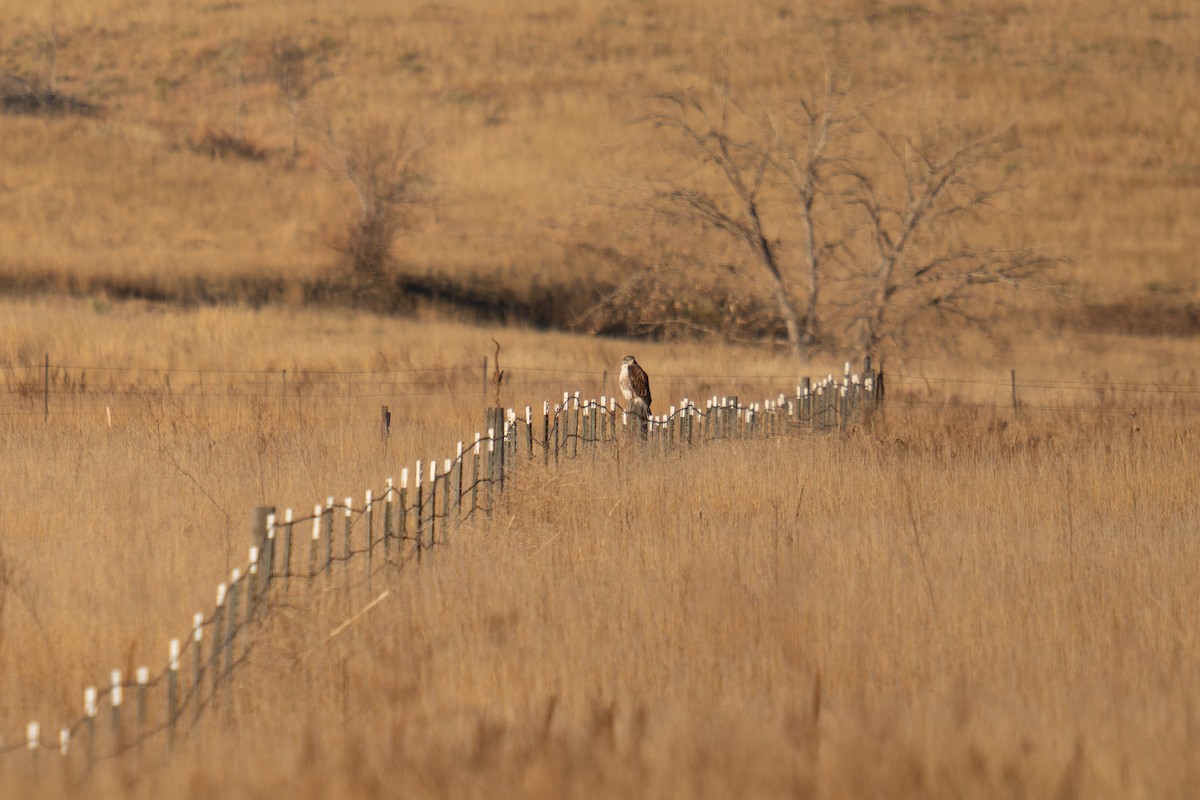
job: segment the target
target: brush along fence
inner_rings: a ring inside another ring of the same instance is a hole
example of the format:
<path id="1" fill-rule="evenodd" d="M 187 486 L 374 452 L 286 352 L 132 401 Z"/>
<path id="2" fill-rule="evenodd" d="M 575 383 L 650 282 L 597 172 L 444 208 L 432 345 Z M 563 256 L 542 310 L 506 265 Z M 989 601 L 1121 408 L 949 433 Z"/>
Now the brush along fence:
<path id="1" fill-rule="evenodd" d="M 36 767 L 53 752 L 55 760 L 91 765 L 130 752 L 144 752 L 149 741 L 162 740 L 168 751 L 214 707 L 232 713 L 232 684 L 239 666 L 246 662 L 254 642 L 245 632 L 264 621 L 274 604 L 300 584 L 341 582 L 345 588 L 393 577 L 395 571 L 419 564 L 477 516 L 489 517 L 513 470 L 537 459 L 547 466 L 589 455 L 620 442 L 633 442 L 654 452 L 696 447 L 719 440 L 765 438 L 804 432 L 835 432 L 883 401 L 883 373 L 874 373 L 868 358 L 861 375 L 847 372 L 842 378 L 803 379 L 794 392 L 746 405 L 732 396 L 708 398 L 702 405 L 686 398 L 663 415 L 640 417 L 624 410 L 614 398 L 582 400 L 578 393 L 563 393 L 562 402 L 545 402 L 539 415 L 528 405 L 521 416 L 515 409 L 484 408 L 484 429 L 465 445 L 460 442 L 453 458 L 434 459 L 400 470 L 399 485 L 391 478 L 377 491 L 367 490 L 361 503 L 329 497 L 307 514 L 257 507 L 247 561 L 216 587 L 213 609 L 195 613 L 187 635 L 168 641 L 166 665 L 154 674 L 144 665 L 132 677 L 113 669 L 104 685 L 85 688 L 82 715 L 53 731 L 33 720 L 23 735 L 0 741 L 0 759 L 25 752 Z M 361 565 L 361 574 L 352 581 L 351 564 Z"/>

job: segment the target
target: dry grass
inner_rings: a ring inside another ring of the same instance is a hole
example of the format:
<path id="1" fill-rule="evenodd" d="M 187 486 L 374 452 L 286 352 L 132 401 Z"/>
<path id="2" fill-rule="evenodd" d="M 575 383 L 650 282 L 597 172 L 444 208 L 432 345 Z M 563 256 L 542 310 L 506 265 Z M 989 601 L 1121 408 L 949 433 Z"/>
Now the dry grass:
<path id="1" fill-rule="evenodd" d="M 779 351 L 726 344 L 642 343 L 306 308 L 293 282 L 320 278 L 348 200 L 311 141 L 291 164 L 291 122 L 263 70 L 271 40 L 290 34 L 330 73 L 306 102 L 307 120 L 351 128 L 402 110 L 425 128 L 441 202 L 401 244 L 405 269 L 520 291 L 578 289 L 620 274 L 596 252 L 638 240 L 643 229 L 608 202 L 626 178 L 664 161 L 630 122 L 653 90 L 694 80 L 722 52 L 764 101 L 780 100 L 826 58 L 853 66 L 865 96 L 909 88 L 897 116 L 919 105 L 966 126 L 1019 123 L 1025 195 L 1011 235 L 1075 253 L 1074 288 L 1109 301 L 1092 324 L 1135 331 L 1160 302 L 1195 302 L 1197 171 L 1197 25 L 1183 2 L 900 4 L 608 3 L 576 8 L 532 1 L 438 4 L 220 3 L 200 7 L 63 0 L 16 10 L 0 19 L 0 69 L 30 75 L 46 70 L 45 34 L 57 32 L 57 88 L 105 107 L 99 119 L 0 118 L 0 277 L 6 285 L 51 287 L 88 296 L 0 303 L 0 480 L 8 488 L 0 524 L 0 738 L 11 744 L 31 718 L 53 727 L 80 714 L 83 687 L 146 662 L 156 668 L 245 550 L 250 509 L 263 502 L 306 510 L 329 495 L 358 497 L 415 460 L 448 455 L 480 425 L 482 357 L 502 342 L 503 404 L 520 408 L 569 390 L 612 394 L 619 357 L 632 350 L 653 374 L 657 410 L 679 398 L 736 392 L 753 399 L 791 388 L 797 366 Z M 1194 784 L 1200 651 L 1186 624 L 1200 612 L 1189 566 L 1196 561 L 1195 339 L 1031 329 L 1014 319 L 994 344 L 963 336 L 959 361 L 925 348 L 889 358 L 891 406 L 876 428 L 841 438 L 730 445 L 645 461 L 634 448 L 551 474 L 528 470 L 492 524 L 466 529 L 425 568 L 377 575 L 372 590 L 298 592 L 258 633 L 252 663 L 237 673 L 235 728 L 210 715 L 171 758 L 124 759 L 85 780 L 49 768 L 31 778 L 24 756 L 0 759 L 0 795 L 142 797 L 412 794 L 422 796 L 991 796 L 1186 797 Z M 174 308 L 115 300 L 131 287 L 197 300 L 221 294 L 275 305 Z M 264 160 L 212 159 L 193 145 L 232 134 L 264 150 Z M 386 587 L 388 597 L 333 640 L 327 634 Z M 42 356 L 53 360 L 50 423 L 42 422 Z M 1025 383 L 1021 418 L 1010 411 L 1009 368 Z M 396 419 L 386 446 L 377 433 L 380 404 Z M 840 372 L 840 364 L 819 362 L 801 373 Z"/>
<path id="2" fill-rule="evenodd" d="M 333 260 L 327 246 L 349 207 L 348 188 L 328 178 L 315 140 L 291 167 L 291 122 L 266 69 L 271 41 L 286 34 L 311 51 L 314 68 L 328 73 L 305 102 L 305 118 L 313 129 L 325 118 L 344 130 L 399 114 L 423 128 L 441 203 L 401 244 L 399 256 L 411 271 L 575 287 L 614 267 L 579 253 L 579 246 L 627 245 L 641 235 L 638 221 L 611 206 L 613 185 L 667 162 L 633 121 L 646 111 L 648 95 L 709 73 L 718 52 L 730 58 L 737 82 L 764 103 L 793 96 L 823 62 L 848 64 L 863 98 L 900 96 L 877 107 L 879 117 L 924 115 L 964 127 L 1018 124 L 1022 146 L 1018 176 L 1027 187 L 1009 233 L 1017 241 L 1045 244 L 1078 258 L 1072 274 L 1083 293 L 1116 298 L 1132 292 L 1197 292 L 1190 256 L 1199 243 L 1190 219 L 1200 185 L 1193 147 L 1200 118 L 1186 100 L 1196 94 L 1197 25 L 1184 3 L 1119 1 L 1101 8 L 1076 0 L 1038 3 L 820 3 L 796 10 L 763 3 L 610 3 L 576 8 L 529 1 L 417 5 L 357 4 L 353 14 L 330 2 L 214 4 L 198 10 L 162 2 L 143 7 L 64 0 L 51 6 L 20 9 L 0 23 L 5 68 L 26 75 L 48 71 L 43 41 L 56 30 L 58 86 L 106 106 L 102 120 L 0 119 L 5 141 L 0 270 L 9 275 L 44 274 L 62 288 L 115 279 L 171 288 L 197 277 L 219 285 L 261 275 L 301 278 L 318 274 Z M 248 138 L 269 154 L 266 161 L 213 160 L 190 145 L 215 131 Z"/>
<path id="3" fill-rule="evenodd" d="M 632 449 L 544 476 L 538 466 L 523 474 L 492 525 L 465 530 L 422 569 L 377 575 L 373 590 L 309 594 L 280 610 L 237 679 L 235 729 L 213 722 L 167 764 L 100 772 L 97 787 L 122 796 L 287 795 L 548 796 L 1006 796 L 1184 797 L 1198 766 L 1189 732 L 1196 723 L 1200 650 L 1186 623 L 1199 611 L 1188 565 L 1196 559 L 1195 471 L 1178 469 L 1196 447 L 1195 433 L 1162 425 L 1133 434 L 1110 427 L 980 436 L 968 425 L 922 433 L 729 445 L 648 461 Z M 331 641 L 327 634 L 385 587 L 389 596 Z"/>
<path id="4" fill-rule="evenodd" d="M 990 383 L 942 390 L 897 382 L 886 419 L 849 437 L 731 445 L 646 460 L 632 447 L 551 473 L 523 471 L 491 524 L 464 529 L 422 569 L 376 574 L 372 587 L 294 592 L 256 637 L 251 663 L 238 671 L 233 729 L 211 714 L 168 761 L 153 743 L 143 764 L 131 757 L 86 779 L 45 767 L 32 785 L 24 756 L 0 760 L 2 792 L 136 797 L 400 792 L 425 796 L 934 795 L 1182 796 L 1196 769 L 1191 742 L 1200 652 L 1185 623 L 1199 611 L 1191 586 L 1196 491 L 1194 410 L 1128 415 L 1025 413 L 969 406 L 995 399 Z M 280 415 L 277 396 L 198 398 L 178 372 L 168 392 L 154 379 L 107 424 L 102 405 L 121 384 L 56 395 L 49 426 L 41 421 L 40 397 L 8 397 L 3 480 L 21 500 L 1 508 L 5 589 L 0 622 L 0 731 L 10 743 L 31 718 L 53 727 L 80 714 L 82 687 L 143 663 L 161 668 L 168 638 L 185 634 L 193 611 L 211 608 L 213 588 L 244 555 L 250 508 L 263 502 L 305 510 L 328 495 L 358 497 L 418 458 L 441 457 L 478 425 L 482 378 L 478 366 L 429 386 L 423 373 L 334 398 L 297 395 Z M 80 358 L 162 369 L 373 370 L 474 362 L 496 336 L 513 380 L 502 400 L 518 406 L 549 396 L 571 376 L 521 371 L 543 365 L 573 370 L 584 395 L 599 391 L 598 365 L 616 365 L 628 342 L 345 314 L 227 308 L 163 314 L 150 305 L 46 301 L 6 304 L 5 346 L 28 352 L 43 340 Z M 638 345 L 639 360 L 657 367 L 656 398 L 703 397 L 702 375 L 720 388 L 772 386 L 791 369 L 782 356 L 722 346 Z M 1177 382 L 1194 343 L 1150 342 L 1104 362 L 1115 377 Z M 1013 362 L 1023 375 L 1062 377 L 1081 341 L 1038 345 Z M 397 410 L 397 431 L 385 450 L 375 428 L 381 401 Z M 951 364 L 896 363 L 893 375 L 946 374 Z M 327 635 L 386 588 L 387 597 L 330 642 Z M 982 381 L 998 377 L 981 368 L 953 373 Z"/>

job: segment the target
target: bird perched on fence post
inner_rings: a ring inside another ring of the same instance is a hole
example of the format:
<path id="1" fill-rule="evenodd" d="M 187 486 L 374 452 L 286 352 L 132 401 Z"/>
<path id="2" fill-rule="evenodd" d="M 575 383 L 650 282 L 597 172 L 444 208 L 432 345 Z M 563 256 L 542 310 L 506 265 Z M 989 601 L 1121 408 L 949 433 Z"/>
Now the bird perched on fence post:
<path id="1" fill-rule="evenodd" d="M 646 433 L 651 410 L 652 397 L 647 374 L 632 355 L 626 355 L 622 362 L 619 378 L 619 386 L 631 412 L 638 418 L 642 433 Z"/>

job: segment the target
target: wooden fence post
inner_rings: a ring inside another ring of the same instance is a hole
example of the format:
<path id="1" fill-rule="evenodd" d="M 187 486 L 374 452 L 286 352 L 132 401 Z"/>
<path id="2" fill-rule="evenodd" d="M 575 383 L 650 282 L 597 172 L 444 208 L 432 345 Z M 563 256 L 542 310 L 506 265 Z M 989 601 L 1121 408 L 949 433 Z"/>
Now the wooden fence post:
<path id="1" fill-rule="evenodd" d="M 167 742 L 169 750 L 173 749 L 175 744 L 178 706 L 178 681 L 180 665 L 180 641 L 177 637 L 169 641 L 169 657 L 167 679 L 167 707 L 166 712 L 167 734 Z"/>
<path id="2" fill-rule="evenodd" d="M 87 742 L 86 749 L 89 768 L 95 763 L 96 722 L 97 710 L 97 698 L 98 694 L 96 686 L 90 686 L 85 688 L 84 696 L 85 700 L 85 723 L 87 734 Z"/>
<path id="3" fill-rule="evenodd" d="M 366 544 L 365 557 L 366 577 L 368 589 L 371 584 L 372 551 L 374 546 L 373 523 L 373 497 L 372 490 L 368 489 L 365 493 L 364 508 L 364 519 Z"/>
<path id="4" fill-rule="evenodd" d="M 324 571 L 327 576 L 331 574 L 333 558 L 333 518 L 334 496 L 327 496 L 326 505 L 322 513 L 323 521 L 323 536 L 325 543 L 325 558 Z"/>
<path id="5" fill-rule="evenodd" d="M 232 674 L 234 663 L 233 655 L 235 638 L 238 624 L 237 610 L 238 606 L 237 597 L 241 580 L 239 568 L 233 568 L 231 575 L 226 603 L 228 616 L 225 632 L 224 648 L 225 700 L 225 710 L 227 717 L 232 714 Z"/>
<path id="6" fill-rule="evenodd" d="M 436 542 L 437 504 L 438 467 L 436 459 L 430 459 L 429 464 L 429 477 L 428 482 L 430 487 L 428 504 L 429 508 L 429 529 L 428 542 L 431 549 Z"/>
<path id="7" fill-rule="evenodd" d="M 288 590 L 292 566 L 293 535 L 294 519 L 293 509 L 289 506 L 285 511 L 285 517 L 283 543 L 283 562 L 280 574 L 284 595 Z"/>
<path id="8" fill-rule="evenodd" d="M 245 620 L 250 620 L 253 616 L 255 610 L 259 569 L 260 554 L 257 548 L 252 546 L 249 551 L 247 572 L 243 580 L 245 584 L 246 606 Z"/>
<path id="9" fill-rule="evenodd" d="M 210 655 L 210 667 L 212 671 L 211 690 L 210 698 L 215 701 L 219 687 L 220 669 L 220 657 L 224 642 L 223 628 L 227 586 L 224 582 L 217 586 L 216 604 L 213 619 L 213 640 Z"/>
<path id="10" fill-rule="evenodd" d="M 343 553 L 344 561 L 342 567 L 345 588 L 348 592 L 351 584 L 350 575 L 350 566 L 352 555 L 352 498 L 348 496 L 345 499 L 343 546 Z"/>
<path id="11" fill-rule="evenodd" d="M 414 524 L 415 554 L 418 565 L 421 564 L 423 544 L 422 520 L 424 495 L 422 462 L 418 459 L 416 463 L 415 474 L 415 507 Z"/>
<path id="12" fill-rule="evenodd" d="M 451 494 L 453 461 L 448 458 L 443 461 L 443 480 L 442 503 L 443 508 L 442 535 L 442 543 L 448 543 L 449 539 L 448 533 L 450 528 L 451 516 Z"/>
<path id="13" fill-rule="evenodd" d="M 193 619 L 193 686 L 190 694 L 193 711 L 193 726 L 198 722 L 201 712 L 202 705 L 201 701 L 203 688 L 202 683 L 204 665 L 202 647 L 204 617 L 201 612 L 195 612 Z"/>
<path id="14" fill-rule="evenodd" d="M 136 672 L 137 698 L 137 740 L 139 755 L 144 754 L 144 744 L 146 737 L 146 726 L 147 696 L 149 676 L 149 668 L 145 666 L 139 666 Z"/>
<path id="15" fill-rule="evenodd" d="M 460 525 L 463 517 L 462 509 L 463 490 L 464 451 L 464 445 L 462 441 L 457 442 L 457 449 L 455 473 L 456 490 L 455 491 L 455 511 L 457 520 Z"/>
<path id="16" fill-rule="evenodd" d="M 111 675 L 111 684 L 110 693 L 114 750 L 115 755 L 121 753 L 124 745 L 121 718 L 121 708 L 123 701 L 122 694 L 123 690 L 121 670 L 112 670 Z"/>
<path id="17" fill-rule="evenodd" d="M 386 484 L 384 506 L 383 535 L 384 559 L 386 564 L 390 559 L 390 541 L 392 536 L 393 526 L 393 496 L 395 491 L 393 478 L 388 476 Z"/>
<path id="18" fill-rule="evenodd" d="M 275 511 L 275 506 L 255 506 L 252 512 L 252 525 L 250 539 L 250 545 L 257 548 L 260 556 L 266 557 L 264 552 L 267 546 L 268 531 L 273 525 L 273 519 Z M 251 591 L 255 591 L 258 587 L 250 587 Z"/>
<path id="19" fill-rule="evenodd" d="M 407 505 L 408 485 L 408 468 L 402 468 L 401 473 L 401 487 L 398 498 L 398 527 L 397 536 L 399 544 L 397 548 L 399 553 L 403 554 L 404 550 L 404 543 L 407 538 L 407 525 L 408 509 Z"/>
<path id="20" fill-rule="evenodd" d="M 318 555 L 320 547 L 322 507 L 319 503 L 314 506 L 312 527 L 309 552 L 310 553 L 308 578 L 314 578 L 319 574 L 319 559 Z"/>
<path id="21" fill-rule="evenodd" d="M 37 771 L 38 752 L 40 745 L 40 725 L 37 721 L 33 721 L 28 724 L 26 732 L 26 747 L 30 753 L 31 767 L 33 773 L 36 777 Z"/>
<path id="22" fill-rule="evenodd" d="M 492 518 L 494 499 L 494 488 L 496 461 L 495 448 L 495 428 L 488 428 L 488 441 L 486 461 L 487 485 L 487 504 L 486 515 L 488 519 Z"/>
<path id="23" fill-rule="evenodd" d="M 544 401 L 543 406 L 543 435 L 542 440 L 544 460 L 544 466 L 548 467 L 550 455 L 550 406 L 549 401 Z"/>

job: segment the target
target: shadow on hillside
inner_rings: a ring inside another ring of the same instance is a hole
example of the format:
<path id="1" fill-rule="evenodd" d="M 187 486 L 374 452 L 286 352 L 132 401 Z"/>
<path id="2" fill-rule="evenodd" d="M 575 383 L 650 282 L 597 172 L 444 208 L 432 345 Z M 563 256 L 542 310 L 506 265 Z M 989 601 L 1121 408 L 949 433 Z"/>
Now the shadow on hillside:
<path id="1" fill-rule="evenodd" d="M 27 80 L 18 76 L 7 75 L 0 78 L 0 112 L 11 115 L 24 116 L 98 116 L 101 110 L 99 106 L 44 86 L 37 80 Z"/>

